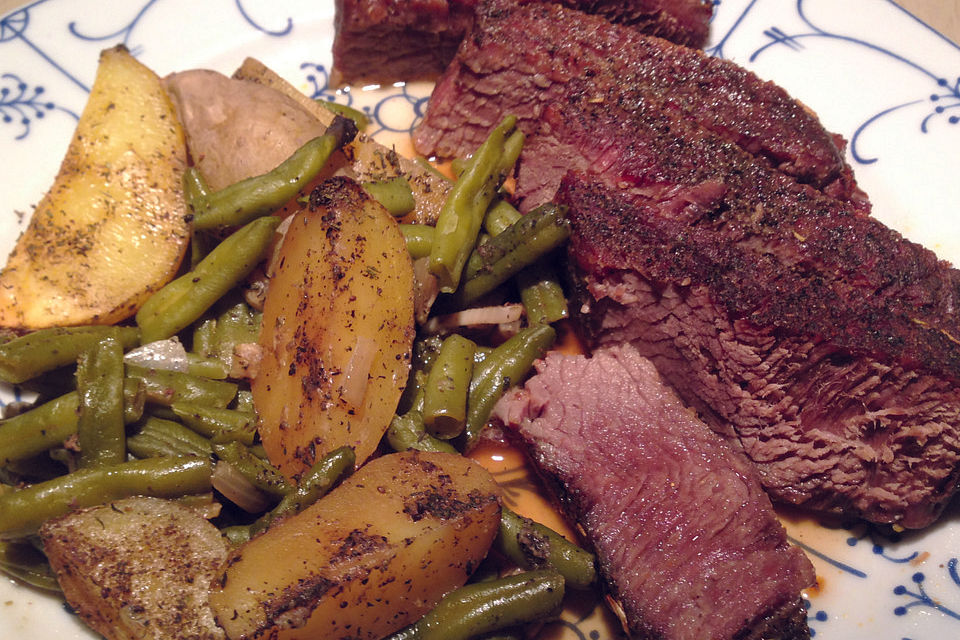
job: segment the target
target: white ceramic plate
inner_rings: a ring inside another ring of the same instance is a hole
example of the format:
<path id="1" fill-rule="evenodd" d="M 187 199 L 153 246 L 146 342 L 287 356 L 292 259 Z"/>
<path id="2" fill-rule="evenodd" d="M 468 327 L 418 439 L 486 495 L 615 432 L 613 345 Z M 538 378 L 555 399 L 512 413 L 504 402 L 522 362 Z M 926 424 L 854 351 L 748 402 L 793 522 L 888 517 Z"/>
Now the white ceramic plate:
<path id="1" fill-rule="evenodd" d="M 861 184 L 873 198 L 875 216 L 954 263 L 960 263 L 960 181 L 957 174 L 960 144 L 960 48 L 887 0 L 860 0 L 856 3 L 831 0 L 718 0 L 710 53 L 735 60 L 783 86 L 818 113 L 827 127 L 852 141 L 847 151 Z M 365 107 L 374 117 L 379 136 L 404 144 L 409 125 L 422 113 L 430 87 L 423 85 L 333 95 L 325 89 L 333 32 L 333 0 L 204 0 L 39 0 L 0 18 L 0 255 L 5 255 L 54 175 L 92 83 L 99 50 L 123 41 L 142 61 L 160 74 L 201 66 L 229 73 L 248 55 L 259 58 L 307 93 Z M 956 500 L 939 524 L 926 531 L 889 538 L 866 524 L 828 525 L 782 513 L 792 539 L 809 553 L 818 571 L 821 587 L 808 593 L 810 625 L 817 640 L 936 640 L 960 637 L 960 507 Z M 92 638 L 54 599 L 0 577 L 0 635 L 5 638 Z M 609 633 L 602 627 L 567 625 L 562 638 L 599 640 Z M 2 402 L 14 396 L 3 389 Z"/>

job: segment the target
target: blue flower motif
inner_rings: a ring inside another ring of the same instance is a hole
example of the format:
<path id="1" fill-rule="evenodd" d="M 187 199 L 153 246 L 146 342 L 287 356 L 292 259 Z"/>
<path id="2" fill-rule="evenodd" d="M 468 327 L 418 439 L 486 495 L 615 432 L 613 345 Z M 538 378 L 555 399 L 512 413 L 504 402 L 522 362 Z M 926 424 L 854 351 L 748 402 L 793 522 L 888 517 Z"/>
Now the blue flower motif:
<path id="1" fill-rule="evenodd" d="M 43 118 L 50 111 L 57 107 L 54 103 L 42 99 L 46 89 L 41 86 L 30 87 L 27 83 L 14 74 L 7 73 L 0 76 L 0 110 L 0 118 L 4 124 L 20 125 L 20 133 L 14 138 L 18 140 L 25 138 L 29 133 L 32 122 Z"/>
<path id="2" fill-rule="evenodd" d="M 824 623 L 828 621 L 829 617 L 825 611 L 821 610 L 811 613 L 811 608 L 812 604 L 809 599 L 804 598 L 803 600 L 804 608 L 808 611 L 807 620 L 811 638 L 816 636 L 817 632 L 816 628 L 813 625 L 813 623 Z"/>
<path id="3" fill-rule="evenodd" d="M 925 573 L 917 572 L 910 577 L 912 581 L 916 586 L 916 591 L 911 591 L 907 586 L 899 585 L 893 589 L 893 593 L 898 596 L 909 596 L 913 599 L 904 605 L 897 606 L 892 612 L 897 616 L 905 616 L 912 607 L 928 607 L 955 619 L 960 620 L 960 613 L 949 608 L 943 604 L 941 599 L 933 597 L 927 593 L 923 583 L 926 579 Z M 952 579 L 960 586 L 956 571 L 957 559 L 953 558 L 948 563 L 948 571 Z"/>
<path id="4" fill-rule="evenodd" d="M 868 538 L 873 542 L 872 549 L 873 553 L 891 562 L 901 564 L 908 563 L 919 556 L 919 551 L 914 551 L 904 556 L 899 557 L 889 554 L 886 550 L 886 544 L 897 543 L 901 541 L 901 536 L 895 532 L 884 533 L 875 526 L 864 524 L 859 526 L 861 530 L 860 534 L 851 535 L 846 541 L 848 546 L 854 547 L 861 541 Z"/>
<path id="5" fill-rule="evenodd" d="M 921 120 L 920 129 L 922 133 L 928 133 L 931 120 L 943 115 L 949 110 L 960 108 L 960 77 L 952 84 L 946 79 L 938 76 L 923 65 L 876 43 L 860 38 L 827 30 L 815 24 L 807 15 L 805 9 L 805 0 L 796 0 L 795 12 L 805 27 L 804 31 L 791 33 L 773 25 L 762 32 L 768 41 L 750 54 L 749 61 L 753 62 L 772 47 L 786 47 L 797 52 L 804 48 L 803 40 L 813 38 L 833 40 L 864 48 L 894 60 L 919 73 L 928 77 L 939 89 L 928 97 L 932 106 L 929 114 Z M 854 132 L 850 140 L 850 153 L 855 161 L 865 165 L 877 162 L 878 158 L 864 156 L 857 146 L 864 132 L 878 121 L 897 111 L 924 103 L 926 100 L 919 98 L 886 108 L 865 120 Z M 744 9 L 727 33 L 707 53 L 724 58 L 724 48 L 755 6 L 757 0 L 752 0 Z M 960 122 L 960 114 L 951 114 L 945 118 L 948 124 L 954 125 Z"/>

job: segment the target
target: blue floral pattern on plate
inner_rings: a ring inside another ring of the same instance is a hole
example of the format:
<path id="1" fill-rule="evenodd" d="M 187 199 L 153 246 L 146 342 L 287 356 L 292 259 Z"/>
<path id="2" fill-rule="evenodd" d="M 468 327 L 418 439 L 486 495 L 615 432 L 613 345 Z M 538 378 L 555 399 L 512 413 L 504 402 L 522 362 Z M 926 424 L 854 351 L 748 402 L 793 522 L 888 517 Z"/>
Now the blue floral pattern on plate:
<path id="1" fill-rule="evenodd" d="M 314 0 L 205 0 L 36 0 L 0 18 L 0 143 L 6 163 L 0 178 L 6 196 L 0 218 L 0 245 L 8 251 L 57 167 L 94 77 L 98 50 L 121 42 L 159 73 L 205 65 L 229 73 L 247 54 L 259 58 L 315 99 L 333 100 L 362 109 L 372 119 L 372 134 L 404 148 L 411 128 L 423 116 L 431 86 L 424 84 L 342 90 L 329 86 L 334 3 Z M 888 0 L 862 0 L 855 5 L 827 0 L 717 0 L 709 53 L 731 59 L 778 83 L 820 114 L 827 126 L 849 140 L 848 155 L 863 186 L 872 196 L 877 217 L 950 260 L 960 261 L 960 181 L 955 178 L 960 143 L 960 48 Z M 781 514 L 792 541 L 808 553 L 818 570 L 819 586 L 806 594 L 811 632 L 820 640 L 937 640 L 960 635 L 960 505 L 955 504 L 938 524 L 923 532 L 894 532 L 860 524 L 835 525 L 786 512 Z M 0 623 L 12 637 L 48 637 L 54 627 L 62 639 L 92 637 L 49 599 L 0 580 L 0 597 L 12 603 L 0 612 Z M 563 640 L 598 640 L 606 635 L 577 617 L 563 619 Z M 530 489 L 522 479 L 507 479 L 508 496 L 517 498 Z M 20 390 L 1 389 L 0 404 L 22 399 Z"/>

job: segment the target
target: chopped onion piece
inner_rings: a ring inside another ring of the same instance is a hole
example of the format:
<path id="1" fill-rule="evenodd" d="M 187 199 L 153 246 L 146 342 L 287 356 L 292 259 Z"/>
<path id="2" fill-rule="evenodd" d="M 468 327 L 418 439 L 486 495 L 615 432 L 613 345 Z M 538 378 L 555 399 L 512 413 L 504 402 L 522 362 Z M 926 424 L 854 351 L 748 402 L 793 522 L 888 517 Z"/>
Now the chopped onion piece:
<path id="1" fill-rule="evenodd" d="M 232 362 L 229 377 L 236 379 L 248 378 L 252 379 L 257 376 L 262 358 L 262 349 L 260 345 L 256 343 L 239 343 L 234 345 Z"/>
<path id="2" fill-rule="evenodd" d="M 227 462 L 221 460 L 216 463 L 211 479 L 213 487 L 225 497 L 238 506 L 249 513 L 261 513 L 271 506 L 271 503 L 264 494 L 246 479 L 241 472 Z"/>
<path id="3" fill-rule="evenodd" d="M 429 270 L 429 258 L 425 257 L 413 261 L 414 273 L 414 305 L 415 319 L 418 325 L 422 325 L 427 322 L 431 308 L 439 293 L 439 287 L 437 279 Z"/>
<path id="4" fill-rule="evenodd" d="M 286 234 L 292 222 L 294 215 L 289 215 L 277 226 L 275 233 L 273 247 L 267 260 L 264 272 L 267 279 L 272 278 L 275 273 L 279 259 L 280 249 Z"/>
<path id="5" fill-rule="evenodd" d="M 361 406 L 366 392 L 369 373 L 377 351 L 375 342 L 372 338 L 365 336 L 358 336 L 352 352 L 351 358 L 343 373 L 344 377 L 341 389 L 343 400 L 355 407 Z"/>
<path id="6" fill-rule="evenodd" d="M 177 338 L 172 338 L 145 344 L 128 352 L 124 357 L 125 363 L 148 368 L 183 372 L 187 372 L 189 368 L 186 350 Z"/>
<path id="7" fill-rule="evenodd" d="M 432 318 L 424 325 L 424 332 L 432 334 L 445 333 L 461 327 L 470 327 L 504 325 L 517 322 L 522 318 L 524 311 L 522 304 L 507 304 L 496 306 L 472 308 L 446 315 Z"/>
<path id="8" fill-rule="evenodd" d="M 263 268 L 258 266 L 254 270 L 247 279 L 246 283 L 243 287 L 243 295 L 246 302 L 253 308 L 258 311 L 262 311 L 265 299 L 269 281 Z"/>

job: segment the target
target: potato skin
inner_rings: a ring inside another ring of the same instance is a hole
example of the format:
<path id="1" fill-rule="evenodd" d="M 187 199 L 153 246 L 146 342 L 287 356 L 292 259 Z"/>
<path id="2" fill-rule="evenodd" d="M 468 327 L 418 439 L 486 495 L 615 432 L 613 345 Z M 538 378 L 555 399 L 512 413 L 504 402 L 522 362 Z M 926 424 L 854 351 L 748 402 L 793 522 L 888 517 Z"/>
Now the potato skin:
<path id="1" fill-rule="evenodd" d="M 333 177 L 311 192 L 310 207 L 295 214 L 279 250 L 276 271 L 271 279 L 264 304 L 260 343 L 262 354 L 259 371 L 250 384 L 260 421 L 259 432 L 270 461 L 290 478 L 306 470 L 327 453 L 341 446 L 353 446 L 358 466 L 374 452 L 393 415 L 408 376 L 414 331 L 413 306 L 413 266 L 403 238 L 393 218 L 351 179 Z"/>
<path id="2" fill-rule="evenodd" d="M 211 580 L 219 574 L 229 549 L 218 529 L 193 510 L 174 502 L 156 498 L 135 497 L 77 511 L 44 524 L 40 532 L 44 547 L 68 602 L 88 625 L 109 640 L 192 638 L 198 640 L 218 640 L 226 636 L 216 624 L 208 600 Z"/>
<path id="3" fill-rule="evenodd" d="M 164 84 L 174 102 L 187 135 L 191 156 L 212 191 L 216 191 L 244 179 L 271 171 L 312 138 L 323 135 L 328 126 L 305 110 L 292 98 L 263 85 L 232 79 L 212 70 L 195 69 L 171 74 L 164 78 Z"/>
<path id="4" fill-rule="evenodd" d="M 24 329 L 87 324 L 111 324 L 131 316 L 149 295 L 173 277 L 186 249 L 190 234 L 181 182 L 187 164 L 184 135 L 172 105 L 155 74 L 133 58 L 123 46 L 103 51 L 94 85 L 54 184 L 38 205 L 25 232 L 21 236 L 0 277 L 0 327 Z"/>
<path id="5" fill-rule="evenodd" d="M 445 202 L 451 186 L 450 182 L 426 169 L 413 160 L 399 154 L 393 149 L 383 145 L 362 133 L 345 148 L 343 156 L 337 161 L 342 165 L 348 167 L 357 180 L 362 182 L 387 180 L 397 176 L 404 176 L 410 185 L 415 199 L 415 208 L 401 221 L 429 224 L 434 224 L 440 209 Z M 256 59 L 247 58 L 239 69 L 233 74 L 233 78 L 271 88 L 289 97 L 325 125 L 329 125 L 334 117 L 332 113 L 301 92 Z"/>
<path id="6" fill-rule="evenodd" d="M 232 639 L 272 638 L 283 639 L 333 638 L 357 640 L 376 640 L 410 624 L 431 609 L 443 595 L 462 584 L 486 554 L 498 530 L 500 514 L 499 489 L 490 474 L 477 463 L 458 455 L 409 451 L 373 459 L 331 493 L 300 514 L 282 522 L 233 552 L 211 602 L 218 620 Z"/>

